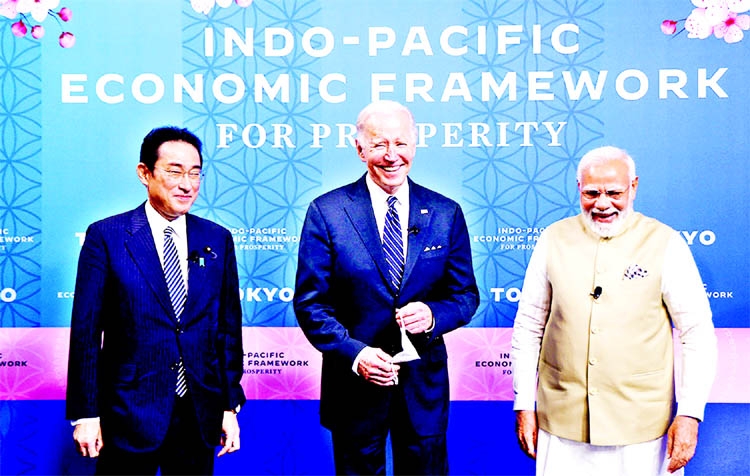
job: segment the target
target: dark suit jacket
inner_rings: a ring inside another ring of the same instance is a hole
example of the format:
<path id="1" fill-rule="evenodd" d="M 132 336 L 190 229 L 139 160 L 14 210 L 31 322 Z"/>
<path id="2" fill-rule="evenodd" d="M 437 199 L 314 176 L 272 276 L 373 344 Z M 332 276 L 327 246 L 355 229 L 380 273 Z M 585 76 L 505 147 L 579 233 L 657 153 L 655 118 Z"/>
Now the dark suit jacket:
<path id="1" fill-rule="evenodd" d="M 447 426 L 449 395 L 446 349 L 442 335 L 469 322 L 480 302 L 473 271 L 469 238 L 464 217 L 458 203 L 410 181 L 410 206 L 408 246 L 404 276 L 400 290 L 393 289 L 387 277 L 387 267 L 369 193 L 364 176 L 360 180 L 325 194 L 312 202 L 308 210 L 301 236 L 294 305 L 299 324 L 312 344 L 323 353 L 321 393 L 321 421 L 324 426 L 357 434 L 369 434 L 384 427 L 393 391 L 403 392 L 414 427 L 420 435 L 435 435 L 445 433 Z M 415 300 L 429 305 L 435 319 L 435 329 L 429 333 L 410 336 L 422 359 L 401 364 L 398 387 L 382 387 L 369 383 L 353 372 L 352 365 L 358 353 L 366 346 L 378 347 L 392 355 L 400 350 L 400 333 L 395 318 L 395 309 Z"/>
<path id="2" fill-rule="evenodd" d="M 67 392 L 67 419 L 100 416 L 104 442 L 131 451 L 152 450 L 158 447 L 166 435 L 175 399 L 176 364 L 182 354 L 187 375 L 187 385 L 194 404 L 204 441 L 210 446 L 219 444 L 223 412 L 245 402 L 244 392 L 239 383 L 243 372 L 241 334 L 241 313 L 236 259 L 231 234 L 225 229 L 207 220 L 188 214 L 186 220 L 188 250 L 192 258 L 189 263 L 187 300 L 179 325 L 175 317 L 162 269 L 143 205 L 137 209 L 96 222 L 89 227 L 79 260 L 72 317 Z"/>

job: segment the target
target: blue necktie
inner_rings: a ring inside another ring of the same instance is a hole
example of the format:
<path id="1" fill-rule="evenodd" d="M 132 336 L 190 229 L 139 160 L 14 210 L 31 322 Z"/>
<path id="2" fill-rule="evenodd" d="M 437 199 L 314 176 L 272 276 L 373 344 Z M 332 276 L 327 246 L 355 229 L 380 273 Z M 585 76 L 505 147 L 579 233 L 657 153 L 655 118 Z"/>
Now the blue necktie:
<path id="1" fill-rule="evenodd" d="M 385 218 L 385 222 L 383 236 L 383 248 L 389 272 L 389 276 L 391 283 L 397 291 L 400 288 L 401 280 L 403 276 L 404 268 L 404 255 L 402 234 L 399 217 L 395 205 L 397 198 L 393 196 L 389 196 L 387 200 L 388 204 L 388 209 Z"/>
<path id="2" fill-rule="evenodd" d="M 173 227 L 167 227 L 164 231 L 164 254 L 163 258 L 164 262 L 163 268 L 170 297 L 177 321 L 179 324 L 181 312 L 184 310 L 187 293 L 180 266 L 178 253 L 172 236 L 174 232 Z M 181 397 L 187 393 L 186 374 L 181 356 L 178 363 L 177 374 L 176 390 L 177 395 Z"/>

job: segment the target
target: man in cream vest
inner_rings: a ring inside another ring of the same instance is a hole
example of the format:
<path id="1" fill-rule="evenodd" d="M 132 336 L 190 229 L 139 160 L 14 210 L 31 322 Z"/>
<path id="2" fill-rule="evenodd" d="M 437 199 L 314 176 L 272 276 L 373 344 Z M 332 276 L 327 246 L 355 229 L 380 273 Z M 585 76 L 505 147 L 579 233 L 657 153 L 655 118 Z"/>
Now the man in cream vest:
<path id="1" fill-rule="evenodd" d="M 523 450 L 536 461 L 537 475 L 645 475 L 680 474 L 696 449 L 698 428 L 715 374 L 717 348 L 711 313 L 704 287 L 690 250 L 677 232 L 654 219 L 632 211 L 638 183 L 633 160 L 624 150 L 603 146 L 584 155 L 577 170 L 581 214 L 555 222 L 542 233 L 529 263 L 513 331 L 512 348 L 517 438 Z M 673 325 L 682 343 L 682 377 L 675 386 L 672 329 Z M 681 397 L 675 408 L 675 391 Z"/>

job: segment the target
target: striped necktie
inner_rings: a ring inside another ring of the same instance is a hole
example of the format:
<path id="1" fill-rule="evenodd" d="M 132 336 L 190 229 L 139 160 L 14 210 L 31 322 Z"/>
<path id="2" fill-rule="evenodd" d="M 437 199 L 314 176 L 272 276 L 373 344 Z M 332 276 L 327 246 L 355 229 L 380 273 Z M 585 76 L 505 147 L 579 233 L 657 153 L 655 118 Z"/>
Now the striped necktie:
<path id="1" fill-rule="evenodd" d="M 403 276 L 404 268 L 404 254 L 402 232 L 398 213 L 395 207 L 397 199 L 394 195 L 387 198 L 388 208 L 385 218 L 385 222 L 383 236 L 383 248 L 388 268 L 390 281 L 396 290 L 400 289 L 401 280 Z"/>
<path id="2" fill-rule="evenodd" d="M 164 254 L 163 258 L 164 262 L 163 267 L 166 281 L 170 297 L 177 321 L 179 324 L 181 315 L 184 308 L 187 295 L 186 288 L 179 262 L 179 258 L 173 237 L 174 231 L 173 227 L 167 227 L 164 231 Z M 177 381 L 175 390 L 178 396 L 183 397 L 187 392 L 186 373 L 181 356 L 177 366 Z"/>

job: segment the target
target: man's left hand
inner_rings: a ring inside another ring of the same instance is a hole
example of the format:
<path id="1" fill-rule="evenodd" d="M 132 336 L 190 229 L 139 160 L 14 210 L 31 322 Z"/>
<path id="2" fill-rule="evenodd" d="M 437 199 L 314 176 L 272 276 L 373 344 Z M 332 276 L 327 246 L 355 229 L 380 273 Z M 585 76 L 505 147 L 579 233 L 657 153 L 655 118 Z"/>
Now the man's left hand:
<path id="1" fill-rule="evenodd" d="M 414 334 L 422 333 L 432 329 L 434 326 L 434 320 L 432 312 L 428 306 L 421 302 L 411 302 L 396 311 L 396 318 L 400 327 L 404 327 L 409 333 Z"/>
<path id="2" fill-rule="evenodd" d="M 240 449 L 240 430 L 236 414 L 231 411 L 225 411 L 223 418 L 222 429 L 223 435 L 221 439 L 221 443 L 222 448 L 216 457 L 220 457 L 227 453 L 231 453 Z"/>
<path id="3" fill-rule="evenodd" d="M 686 465 L 694 455 L 697 444 L 699 422 L 694 418 L 680 415 L 675 417 L 667 432 L 667 456 L 670 460 L 667 470 L 672 473 Z"/>

